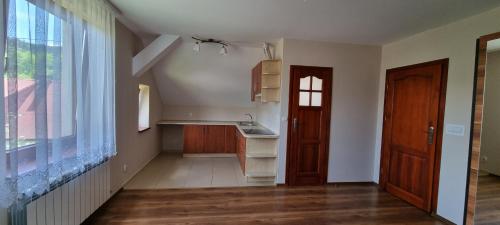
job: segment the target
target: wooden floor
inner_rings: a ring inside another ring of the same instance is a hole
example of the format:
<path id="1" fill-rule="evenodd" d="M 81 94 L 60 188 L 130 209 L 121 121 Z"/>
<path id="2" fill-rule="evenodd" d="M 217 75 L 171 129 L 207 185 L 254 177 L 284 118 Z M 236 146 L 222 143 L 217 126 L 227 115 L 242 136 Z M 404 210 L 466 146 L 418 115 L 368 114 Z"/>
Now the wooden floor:
<path id="1" fill-rule="evenodd" d="M 315 225 L 330 224 L 388 224 L 411 225 L 444 224 L 433 218 L 424 212 L 396 198 L 385 192 L 379 191 L 375 185 L 355 184 L 344 184 L 339 186 L 305 187 L 296 188 L 284 187 L 253 187 L 231 188 L 181 189 L 147 190 L 127 190 L 119 193 L 107 204 L 87 221 L 86 224 L 214 224 L 221 225 L 268 224 L 311 224 Z"/>
<path id="2" fill-rule="evenodd" d="M 500 224 L 500 177 L 489 175 L 484 176 L 479 176 L 476 208 L 475 221 L 475 225 L 487 225 Z"/>

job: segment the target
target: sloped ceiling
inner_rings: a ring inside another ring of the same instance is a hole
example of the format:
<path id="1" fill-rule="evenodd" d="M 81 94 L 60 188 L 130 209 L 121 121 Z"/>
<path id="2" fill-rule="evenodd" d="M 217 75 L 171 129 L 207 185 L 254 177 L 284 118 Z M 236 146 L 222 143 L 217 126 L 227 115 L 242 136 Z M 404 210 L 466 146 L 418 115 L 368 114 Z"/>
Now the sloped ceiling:
<path id="1" fill-rule="evenodd" d="M 263 56 L 262 49 L 254 47 L 234 46 L 229 47 L 229 55 L 225 56 L 219 54 L 219 46 L 202 45 L 200 52 L 193 52 L 193 42 L 188 38 L 183 38 L 183 42 L 172 52 L 158 63 L 154 69 L 155 77 L 162 99 L 164 105 L 183 106 L 211 106 L 234 107 L 252 107 L 253 105 L 250 100 L 251 69 Z"/>

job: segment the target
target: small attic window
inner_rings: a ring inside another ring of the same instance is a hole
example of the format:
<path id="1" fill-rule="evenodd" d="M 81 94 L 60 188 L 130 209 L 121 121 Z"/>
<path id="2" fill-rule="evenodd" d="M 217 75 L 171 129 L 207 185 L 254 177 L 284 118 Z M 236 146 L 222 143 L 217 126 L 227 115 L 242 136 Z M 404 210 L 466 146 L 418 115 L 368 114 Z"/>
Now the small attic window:
<path id="1" fill-rule="evenodd" d="M 149 85 L 139 84 L 139 94 L 138 99 L 139 97 L 138 105 L 139 109 L 138 122 L 138 130 L 139 132 L 144 131 L 150 128 L 149 117 L 150 106 L 149 101 L 150 93 L 150 89 Z"/>

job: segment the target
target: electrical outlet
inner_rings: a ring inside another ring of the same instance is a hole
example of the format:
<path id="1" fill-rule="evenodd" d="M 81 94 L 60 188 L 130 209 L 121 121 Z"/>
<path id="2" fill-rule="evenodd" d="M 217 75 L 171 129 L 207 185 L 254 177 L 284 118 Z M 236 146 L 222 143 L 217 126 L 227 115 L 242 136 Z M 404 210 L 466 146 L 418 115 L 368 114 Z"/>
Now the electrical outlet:
<path id="1" fill-rule="evenodd" d="M 127 171 L 127 164 L 123 164 L 122 169 L 123 173 L 126 173 Z"/>

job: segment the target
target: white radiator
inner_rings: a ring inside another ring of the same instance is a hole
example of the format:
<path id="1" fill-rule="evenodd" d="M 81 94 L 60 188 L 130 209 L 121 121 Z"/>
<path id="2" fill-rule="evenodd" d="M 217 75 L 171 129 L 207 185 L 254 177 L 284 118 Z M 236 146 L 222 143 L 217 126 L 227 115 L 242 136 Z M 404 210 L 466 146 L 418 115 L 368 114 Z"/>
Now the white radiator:
<path id="1" fill-rule="evenodd" d="M 28 204 L 26 210 L 28 225 L 77 225 L 81 223 L 105 202 L 110 198 L 110 166 L 108 161 L 90 170 L 69 182 L 59 187 L 43 196 Z"/>

